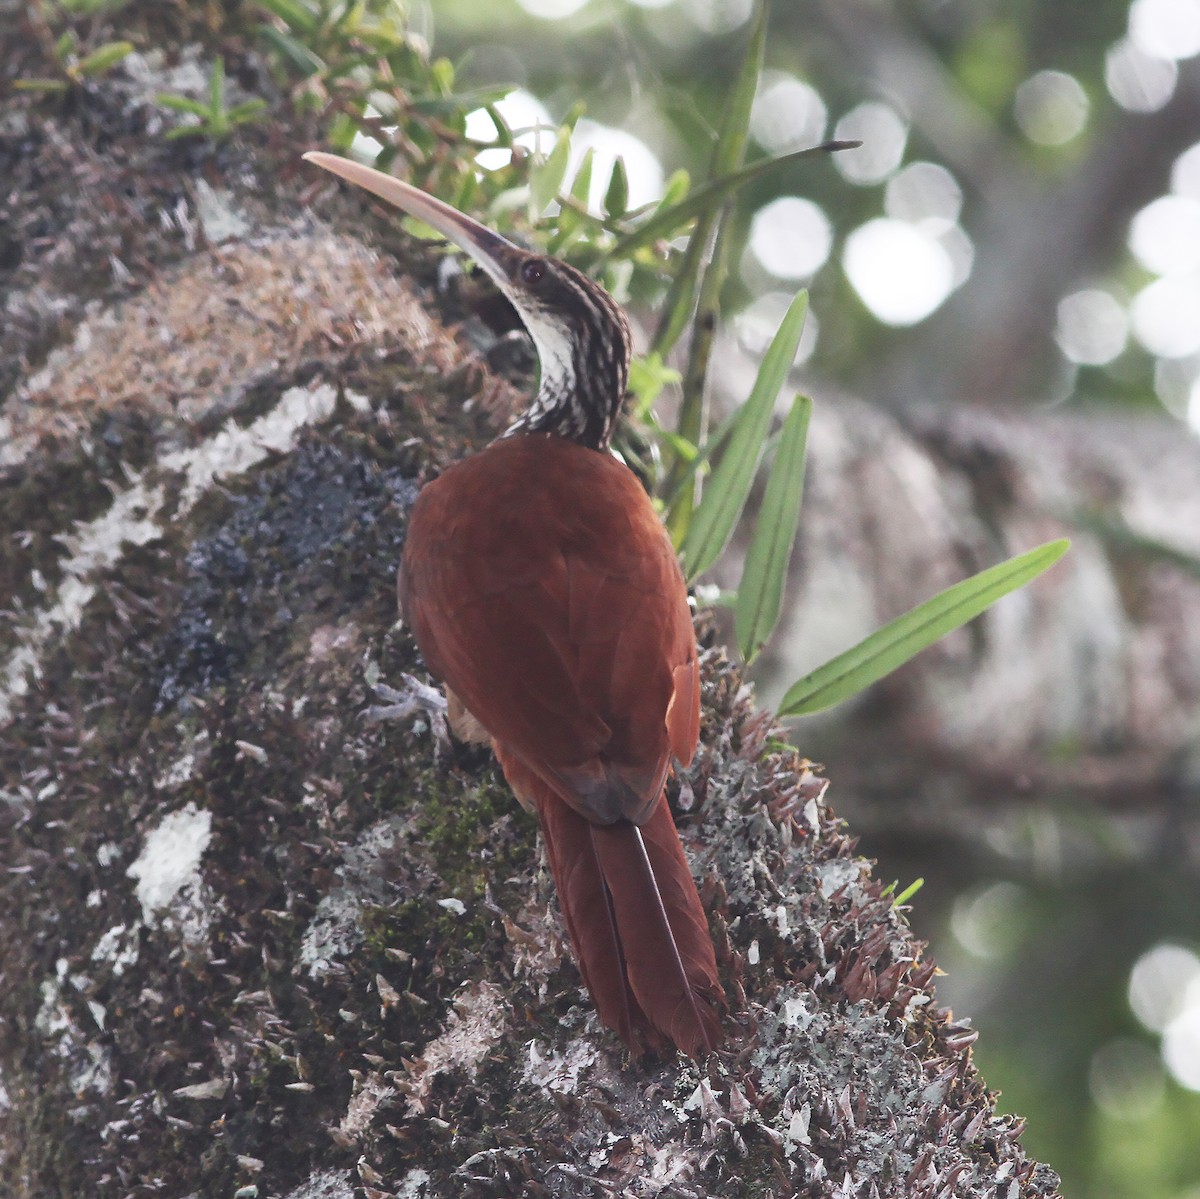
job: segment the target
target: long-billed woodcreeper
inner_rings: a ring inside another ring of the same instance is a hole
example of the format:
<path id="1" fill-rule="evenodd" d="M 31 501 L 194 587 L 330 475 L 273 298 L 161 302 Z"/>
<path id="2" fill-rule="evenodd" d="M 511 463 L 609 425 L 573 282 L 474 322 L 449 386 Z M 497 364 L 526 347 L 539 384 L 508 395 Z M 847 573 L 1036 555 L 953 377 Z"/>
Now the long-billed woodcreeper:
<path id="1" fill-rule="evenodd" d="M 513 792 L 539 818 L 569 937 L 600 1017 L 635 1052 L 669 1045 L 696 1057 L 719 1044 L 722 993 L 707 923 L 667 802 L 664 788 L 672 760 L 691 762 L 700 731 L 697 648 L 684 581 L 668 536 L 638 478 L 608 450 L 626 393 L 632 339 L 625 314 L 600 285 L 563 261 L 522 249 L 451 207 L 404 182 L 344 158 L 313 152 L 304 157 L 418 218 L 466 251 L 511 302 L 537 349 L 541 381 L 532 403 L 501 437 L 423 487 L 410 513 L 398 584 L 401 611 L 431 672 L 445 685 L 450 712 L 465 710 L 486 732 Z"/>

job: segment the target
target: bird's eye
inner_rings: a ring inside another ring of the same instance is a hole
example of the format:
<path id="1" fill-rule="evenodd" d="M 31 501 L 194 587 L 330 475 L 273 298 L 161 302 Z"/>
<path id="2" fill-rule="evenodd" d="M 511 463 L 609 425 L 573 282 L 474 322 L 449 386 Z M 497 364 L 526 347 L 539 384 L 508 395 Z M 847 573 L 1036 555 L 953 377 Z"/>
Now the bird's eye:
<path id="1" fill-rule="evenodd" d="M 542 261 L 535 259 L 530 259 L 523 263 L 520 269 L 520 276 L 523 283 L 531 287 L 538 286 L 545 276 L 545 267 Z"/>

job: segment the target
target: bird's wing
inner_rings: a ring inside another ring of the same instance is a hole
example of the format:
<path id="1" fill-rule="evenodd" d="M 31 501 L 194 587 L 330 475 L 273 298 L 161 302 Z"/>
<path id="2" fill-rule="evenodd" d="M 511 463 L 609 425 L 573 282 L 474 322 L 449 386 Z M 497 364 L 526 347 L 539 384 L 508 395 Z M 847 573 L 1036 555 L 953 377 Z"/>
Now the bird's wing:
<path id="1" fill-rule="evenodd" d="M 662 788 L 672 755 L 688 762 L 695 749 L 698 716 L 695 640 L 682 576 L 662 525 L 635 477 L 615 459 L 555 438 L 514 436 L 455 466 L 422 491 L 411 517 L 402 570 L 401 603 L 427 663 L 492 735 L 582 814 L 601 822 L 648 817 Z"/>

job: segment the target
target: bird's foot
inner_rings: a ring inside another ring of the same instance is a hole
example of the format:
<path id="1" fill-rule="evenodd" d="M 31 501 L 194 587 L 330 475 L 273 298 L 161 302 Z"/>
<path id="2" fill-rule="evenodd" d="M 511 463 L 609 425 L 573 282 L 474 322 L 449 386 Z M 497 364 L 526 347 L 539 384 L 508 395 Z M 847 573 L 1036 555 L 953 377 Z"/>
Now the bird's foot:
<path id="1" fill-rule="evenodd" d="M 368 723 L 403 722 L 424 718 L 433 734 L 437 751 L 446 753 L 451 747 L 447 718 L 447 702 L 441 690 L 423 683 L 412 675 L 403 674 L 404 689 L 397 689 L 383 683 L 377 683 L 372 688 L 373 694 L 381 703 L 367 708 L 362 715 Z"/>

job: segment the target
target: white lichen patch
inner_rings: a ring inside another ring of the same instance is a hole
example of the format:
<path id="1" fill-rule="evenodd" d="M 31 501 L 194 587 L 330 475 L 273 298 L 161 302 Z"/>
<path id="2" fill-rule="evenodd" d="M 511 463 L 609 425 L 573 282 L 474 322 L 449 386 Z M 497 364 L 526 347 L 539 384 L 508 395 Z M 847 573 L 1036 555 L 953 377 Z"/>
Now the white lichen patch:
<path id="1" fill-rule="evenodd" d="M 213 245 L 243 237 L 250 231 L 250 223 L 238 209 L 230 192 L 212 188 L 205 180 L 198 178 L 194 183 L 197 214 L 206 242 Z"/>
<path id="2" fill-rule="evenodd" d="M 408 823 L 396 817 L 372 825 L 362 833 L 354 844 L 345 849 L 343 862 L 336 871 L 343 882 L 320 901 L 303 935 L 299 952 L 299 962 L 314 980 L 326 974 L 334 961 L 351 953 L 363 940 L 359 920 L 365 904 L 383 900 L 386 894 L 380 858 L 396 847 L 409 830 Z"/>
<path id="3" fill-rule="evenodd" d="M 91 954 L 91 960 L 98 963 L 108 963 L 114 977 L 119 977 L 138 960 L 140 949 L 138 936 L 123 924 L 119 924 L 106 931 L 97 942 Z"/>
<path id="4" fill-rule="evenodd" d="M 842 889 L 855 883 L 863 877 L 867 868 L 862 859 L 847 858 L 826 860 L 818 864 L 816 868 L 817 880 L 822 896 L 827 899 Z"/>
<path id="5" fill-rule="evenodd" d="M 67 959 L 59 959 L 56 965 L 55 976 L 42 982 L 40 990 L 42 1001 L 34 1021 L 34 1027 L 50 1047 L 53 1054 L 64 1062 L 72 1092 L 106 1094 L 111 1091 L 114 1077 L 110 1051 L 106 1046 L 90 1038 L 80 1021 L 85 1019 L 93 1026 L 103 1030 L 97 1019 L 103 1020 L 103 1008 L 83 1002 L 77 1014 L 76 998 L 70 993 L 84 991 L 91 985 L 87 977 L 71 975 Z"/>
<path id="6" fill-rule="evenodd" d="M 506 998 L 502 988 L 486 981 L 467 984 L 456 998 L 445 1032 L 427 1045 L 421 1056 L 408 1065 L 413 1081 L 405 1087 L 410 1107 L 415 1113 L 423 1113 L 434 1082 L 441 1074 L 462 1071 L 473 1081 L 484 1058 L 495 1050 L 505 1030 Z"/>
<path id="7" fill-rule="evenodd" d="M 569 1044 L 565 1053 L 561 1054 L 532 1040 L 527 1047 L 527 1056 L 523 1069 L 523 1082 L 538 1088 L 568 1094 L 578 1093 L 581 1076 L 596 1063 L 598 1055 L 594 1046 L 581 1039 L 576 1039 Z"/>
<path id="8" fill-rule="evenodd" d="M 140 483 L 117 495 L 106 513 L 58 539 L 68 548 L 69 556 L 61 562 L 62 580 L 48 605 L 38 611 L 31 622 L 20 632 L 16 648 L 0 668 L 0 723 L 10 716 L 13 701 L 29 691 L 29 677 L 40 678 L 42 657 L 79 626 L 84 611 L 96 593 L 95 577 L 112 567 L 129 548 L 144 545 L 160 537 L 163 531 L 154 518 L 163 501 L 163 490 Z"/>
<path id="9" fill-rule="evenodd" d="M 329 1169 L 314 1172 L 302 1183 L 286 1194 L 285 1199 L 354 1199 L 354 1184 L 348 1171 Z"/>
<path id="10" fill-rule="evenodd" d="M 339 1125 L 339 1133 L 349 1141 L 358 1142 L 365 1135 L 378 1111 L 393 1100 L 397 1090 L 390 1085 L 377 1072 L 372 1072 L 357 1082 L 346 1112 Z"/>
<path id="11" fill-rule="evenodd" d="M 292 449 L 300 430 L 331 417 L 336 403 L 336 393 L 332 386 L 322 383 L 314 388 L 294 387 L 283 393 L 278 403 L 268 412 L 243 429 L 232 419 L 216 434 L 193 449 L 177 451 L 164 457 L 161 464 L 167 469 L 184 471 L 185 479 L 179 514 L 185 513 L 215 482 L 243 473 L 272 454 L 283 454 Z"/>
<path id="12" fill-rule="evenodd" d="M 397 1199 L 425 1199 L 431 1178 L 428 1172 L 419 1168 L 411 1170 L 401 1179 L 395 1194 Z"/>
<path id="13" fill-rule="evenodd" d="M 187 782 L 196 774 L 198 765 L 207 750 L 208 734 L 206 730 L 202 730 L 193 737 L 189 737 L 185 746 L 176 758 L 166 765 L 154 779 L 154 785 L 157 790 L 169 791 Z"/>
<path id="14" fill-rule="evenodd" d="M 213 902 L 204 885 L 200 869 L 201 859 L 211 840 L 212 814 L 189 803 L 185 808 L 167 815 L 147 836 L 140 855 L 127 870 L 128 876 L 136 880 L 136 892 L 146 925 L 162 924 L 176 929 L 187 944 L 198 944 L 206 938 L 212 915 Z"/>
<path id="15" fill-rule="evenodd" d="M 62 563 L 63 580 L 47 607 L 40 609 L 19 635 L 17 647 L 0 669 L 0 723 L 10 716 L 13 701 L 28 691 L 30 677 L 40 677 L 43 656 L 79 626 L 87 606 L 96 595 L 98 576 L 115 566 L 128 549 L 160 539 L 166 528 L 164 484 L 152 484 L 139 474 L 100 517 L 59 538 L 70 554 Z M 183 516 L 213 484 L 240 475 L 270 456 L 291 450 L 302 428 L 329 418 L 335 408 L 336 392 L 327 384 L 310 389 L 298 387 L 287 390 L 272 409 L 243 429 L 232 419 L 214 435 L 195 446 L 164 455 L 156 470 L 184 476 L 182 493 L 174 516 Z"/>

